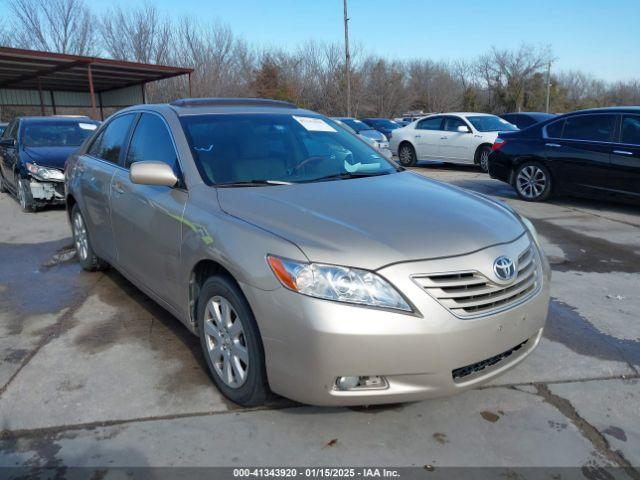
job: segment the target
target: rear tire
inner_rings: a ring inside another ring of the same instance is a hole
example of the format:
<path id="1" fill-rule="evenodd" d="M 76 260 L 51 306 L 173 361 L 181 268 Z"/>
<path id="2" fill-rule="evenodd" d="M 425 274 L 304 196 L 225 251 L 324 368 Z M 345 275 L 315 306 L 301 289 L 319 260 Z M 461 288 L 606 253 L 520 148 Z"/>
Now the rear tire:
<path id="1" fill-rule="evenodd" d="M 525 162 L 516 169 L 514 176 L 514 187 L 519 197 L 524 200 L 533 202 L 544 201 L 548 199 L 552 193 L 552 179 L 549 171 L 543 164 L 536 162 Z"/>
<path id="2" fill-rule="evenodd" d="M 413 146 L 409 142 L 405 142 L 400 145 L 398 152 L 399 161 L 402 166 L 406 167 L 410 167 L 414 166 L 417 162 L 417 158 L 415 150 Z"/>
<path id="3" fill-rule="evenodd" d="M 491 147 L 485 145 L 480 147 L 477 152 L 477 158 L 476 162 L 484 173 L 488 173 L 489 170 L 488 165 L 488 158 L 491 151 Z"/>
<path id="4" fill-rule="evenodd" d="M 71 224 L 74 244 L 76 249 L 76 255 L 82 268 L 87 271 L 96 271 L 108 268 L 108 263 L 96 255 L 92 247 L 88 231 L 81 212 L 77 204 L 73 206 L 71 216 Z"/>
<path id="5" fill-rule="evenodd" d="M 255 318 L 247 301 L 242 292 L 234 282 L 226 276 L 215 275 L 205 281 L 198 296 L 197 313 L 198 329 L 202 349 L 211 377 L 222 394 L 238 405 L 250 407 L 264 404 L 269 395 L 262 340 Z"/>
<path id="6" fill-rule="evenodd" d="M 4 178 L 1 173 L 0 174 L 0 193 L 7 193 L 8 191 L 7 186 L 6 188 Z"/>

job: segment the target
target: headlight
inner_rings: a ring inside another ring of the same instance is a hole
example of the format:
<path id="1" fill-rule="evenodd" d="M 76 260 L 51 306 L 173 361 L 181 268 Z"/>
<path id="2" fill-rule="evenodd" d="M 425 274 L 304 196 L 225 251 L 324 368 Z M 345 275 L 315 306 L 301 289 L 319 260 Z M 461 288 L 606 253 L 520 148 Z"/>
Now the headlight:
<path id="1" fill-rule="evenodd" d="M 388 142 L 388 138 L 383 134 L 381 132 L 382 138 L 382 140 L 380 141 L 384 142 Z"/>
<path id="2" fill-rule="evenodd" d="M 60 181 L 64 181 L 64 174 L 62 171 L 52 168 L 43 167 L 38 165 L 34 163 L 26 162 L 25 165 L 28 171 L 34 176 L 38 179 L 43 180 Z"/>
<path id="3" fill-rule="evenodd" d="M 299 293 L 313 297 L 361 305 L 388 308 L 412 312 L 412 309 L 400 294 L 385 280 L 373 272 L 345 267 L 313 263 L 300 262 L 268 255 L 267 260 L 275 275 L 286 288 Z"/>

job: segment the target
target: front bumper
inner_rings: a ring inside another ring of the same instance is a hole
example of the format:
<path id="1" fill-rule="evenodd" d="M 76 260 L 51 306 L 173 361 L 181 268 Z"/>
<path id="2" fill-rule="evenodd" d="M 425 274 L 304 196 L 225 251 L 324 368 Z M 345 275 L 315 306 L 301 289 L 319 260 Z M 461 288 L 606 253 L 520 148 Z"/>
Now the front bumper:
<path id="1" fill-rule="evenodd" d="M 64 181 L 42 181 L 31 177 L 29 180 L 29 185 L 32 197 L 35 202 L 39 204 L 62 204 L 65 202 L 64 185 Z"/>
<path id="2" fill-rule="evenodd" d="M 409 315 L 385 310 L 361 307 L 307 297 L 282 288 L 272 291 L 264 291 L 242 284 L 243 288 L 254 311 L 263 339 L 268 379 L 273 392 L 307 404 L 324 405 L 364 405 L 412 401 L 452 394 L 491 380 L 523 360 L 537 345 L 542 334 L 549 302 L 549 265 L 543 261 L 544 272 L 540 287 L 532 297 L 508 310 L 471 319 L 459 319 L 410 279 L 411 274 L 422 273 L 435 266 L 431 261 L 393 265 L 378 271 L 409 298 L 417 310 L 418 315 Z M 334 385 L 339 376 L 384 376 L 388 386 L 383 389 L 340 391 Z M 504 246 L 497 246 L 470 255 L 437 261 L 443 262 L 475 265 L 486 257 L 494 259 Z M 458 374 L 464 368 L 465 376 L 454 379 L 454 370 Z"/>

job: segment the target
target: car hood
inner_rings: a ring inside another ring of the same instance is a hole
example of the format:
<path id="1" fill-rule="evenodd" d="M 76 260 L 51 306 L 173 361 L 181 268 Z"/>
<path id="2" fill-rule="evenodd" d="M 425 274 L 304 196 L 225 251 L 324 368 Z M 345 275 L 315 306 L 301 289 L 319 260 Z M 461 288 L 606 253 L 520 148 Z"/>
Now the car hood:
<path id="1" fill-rule="evenodd" d="M 229 214 L 240 218 L 295 243 L 314 262 L 344 265 L 374 270 L 392 263 L 459 255 L 516 239 L 525 230 L 518 219 L 505 208 L 490 200 L 409 172 L 395 174 L 339 181 L 279 186 L 218 189 L 218 198 L 222 209 Z"/>
<path id="2" fill-rule="evenodd" d="M 63 170 L 65 162 L 68 157 L 80 147 L 76 146 L 61 146 L 59 147 L 24 147 L 23 150 L 30 159 L 40 166 L 57 168 Z"/>

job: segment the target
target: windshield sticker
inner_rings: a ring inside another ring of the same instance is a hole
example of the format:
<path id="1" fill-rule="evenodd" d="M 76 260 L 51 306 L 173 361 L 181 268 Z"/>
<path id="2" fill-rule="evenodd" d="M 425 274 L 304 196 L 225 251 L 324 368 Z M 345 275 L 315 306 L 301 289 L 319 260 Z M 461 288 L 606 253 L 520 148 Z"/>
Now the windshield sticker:
<path id="1" fill-rule="evenodd" d="M 335 129 L 323 120 L 319 118 L 294 116 L 292 117 L 299 123 L 308 131 L 334 132 L 338 132 Z"/>
<path id="2" fill-rule="evenodd" d="M 364 172 L 374 172 L 380 169 L 380 163 L 369 163 L 365 164 L 361 163 L 351 164 L 345 160 L 344 167 L 347 173 Z"/>
<path id="3" fill-rule="evenodd" d="M 80 128 L 84 130 L 95 130 L 97 127 L 97 125 L 88 123 L 80 123 L 78 124 L 79 128 Z"/>

